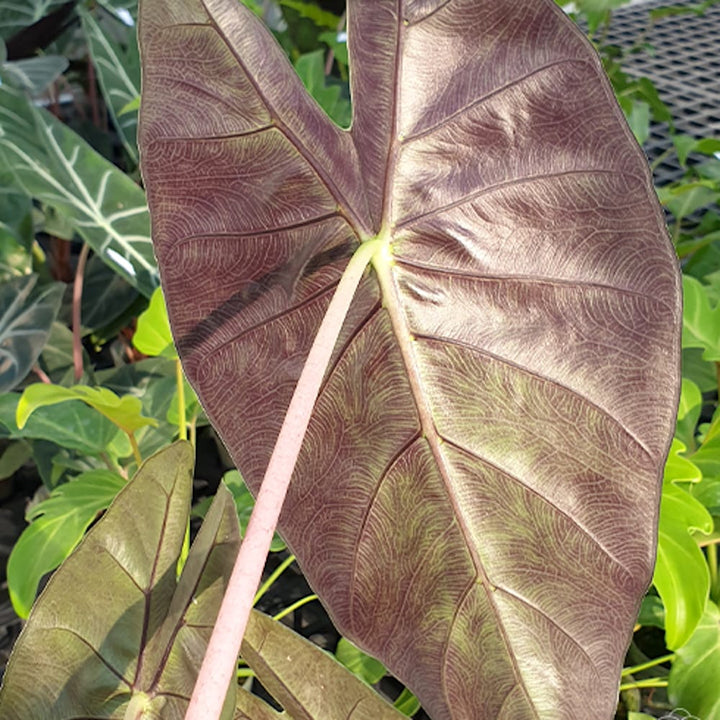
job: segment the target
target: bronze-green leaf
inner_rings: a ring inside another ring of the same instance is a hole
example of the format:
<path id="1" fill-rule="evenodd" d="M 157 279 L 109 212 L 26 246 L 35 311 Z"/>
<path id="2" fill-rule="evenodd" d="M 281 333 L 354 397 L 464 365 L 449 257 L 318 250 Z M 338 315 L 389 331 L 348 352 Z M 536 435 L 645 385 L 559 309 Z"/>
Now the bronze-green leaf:
<path id="1" fill-rule="evenodd" d="M 264 686 L 282 706 L 293 720 L 401 720 L 405 717 L 330 655 L 280 623 L 261 613 L 253 611 L 243 640 L 242 655 Z"/>
<path id="2" fill-rule="evenodd" d="M 163 720 L 182 720 L 239 543 L 238 523 L 232 496 L 222 487 L 191 549 L 180 580 L 176 581 L 176 567 L 186 529 L 192 488 L 193 451 L 187 443 L 176 443 L 147 460 L 127 487 L 120 492 L 108 511 L 51 579 L 36 604 L 11 656 L 0 692 L 0 716 L 5 720 L 68 720 L 80 718 L 124 719 L 129 707 Z"/>

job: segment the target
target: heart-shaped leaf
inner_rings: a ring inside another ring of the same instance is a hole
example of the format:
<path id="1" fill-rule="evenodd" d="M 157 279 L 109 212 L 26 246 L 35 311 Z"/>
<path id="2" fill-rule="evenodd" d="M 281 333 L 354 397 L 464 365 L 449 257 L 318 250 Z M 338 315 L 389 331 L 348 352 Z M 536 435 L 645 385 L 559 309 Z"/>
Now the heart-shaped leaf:
<path id="1" fill-rule="evenodd" d="M 277 44 L 253 14 L 233 0 L 144 0 L 140 40 L 144 69 L 140 129 L 141 158 L 170 320 L 187 374 L 251 488 L 257 489 L 307 352 L 349 256 L 363 243 L 375 239 L 378 249 L 355 298 L 313 415 L 281 520 L 283 534 L 340 629 L 414 689 L 433 718 L 577 718 L 579 708 L 592 707 L 594 718 L 609 718 L 614 711 L 620 666 L 654 561 L 661 469 L 674 427 L 680 334 L 680 279 L 644 159 L 627 128 L 594 51 L 551 0 L 380 0 L 348 3 L 348 29 L 354 115 L 349 133 L 335 126 L 309 97 Z"/>
<path id="2" fill-rule="evenodd" d="M 657 559 L 653 577 L 653 582 L 665 605 L 666 646 L 673 650 L 684 644 L 693 632 L 704 611 L 710 582 L 707 562 L 693 535 L 696 530 L 707 535 L 713 531 L 713 520 L 707 509 L 687 490 L 675 483 L 697 483 L 701 477 L 700 471 L 693 463 L 682 456 L 685 446 L 677 440 L 673 440 L 669 459 L 666 465 L 660 513 Z"/>
<path id="3" fill-rule="evenodd" d="M 60 446 L 78 451 L 84 454 L 94 455 L 104 452 L 119 432 L 118 428 L 105 418 L 100 416 L 91 408 L 79 401 L 67 402 L 54 407 L 42 408 L 34 412 L 22 429 L 17 427 L 16 418 L 20 395 L 16 393 L 8 393 L 0 396 L 0 434 L 13 438 L 18 438 L 48 440 Z"/>
<path id="4" fill-rule="evenodd" d="M 197 671 L 198 659 L 203 654 L 239 542 L 238 526 L 232 496 L 222 487 L 190 551 L 180 580 L 176 581 L 176 567 L 186 529 L 192 486 L 193 451 L 187 443 L 177 443 L 149 459 L 71 556 L 53 576 L 33 610 L 11 656 L 0 693 L 0 716 L 5 720 L 69 720 L 79 718 L 129 718 L 128 706 L 167 720 L 183 720 Z"/>

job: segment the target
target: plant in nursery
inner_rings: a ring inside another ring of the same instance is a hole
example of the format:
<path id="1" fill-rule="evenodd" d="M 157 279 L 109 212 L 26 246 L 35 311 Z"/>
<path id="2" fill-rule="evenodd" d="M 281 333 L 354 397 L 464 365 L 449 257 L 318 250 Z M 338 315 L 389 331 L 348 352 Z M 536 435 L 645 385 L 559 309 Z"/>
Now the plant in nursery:
<path id="1" fill-rule="evenodd" d="M 354 119 L 348 132 L 337 127 L 310 98 L 283 53 L 253 13 L 231 0 L 144 0 L 139 21 L 143 82 L 139 138 L 155 246 L 173 331 L 185 371 L 251 489 L 258 493 L 265 469 L 278 486 L 262 485 L 257 508 L 270 496 L 278 509 L 294 463 L 287 438 L 297 445 L 308 425 L 280 521 L 281 532 L 342 632 L 412 687 L 433 718 L 609 718 L 614 710 L 622 660 L 653 565 L 662 468 L 674 427 L 680 345 L 680 277 L 645 165 L 591 47 L 552 1 L 351 2 L 347 17 Z M 215 677 L 226 688 L 239 644 L 223 623 L 244 600 L 226 597 L 217 625 L 228 642 Z M 253 594 L 249 556 L 255 529 L 251 520 L 237 572 Z M 263 521 L 264 541 L 269 544 L 273 522 Z M 255 565 L 264 559 L 263 542 L 257 541 Z M 200 702 L 202 718 L 218 715 Z"/>

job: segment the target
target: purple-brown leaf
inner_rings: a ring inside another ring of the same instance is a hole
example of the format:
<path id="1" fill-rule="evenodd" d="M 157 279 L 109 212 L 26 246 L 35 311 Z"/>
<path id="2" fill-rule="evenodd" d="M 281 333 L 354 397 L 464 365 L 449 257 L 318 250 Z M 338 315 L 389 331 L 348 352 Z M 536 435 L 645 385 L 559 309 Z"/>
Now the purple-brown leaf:
<path id="1" fill-rule="evenodd" d="M 315 332 L 349 257 L 360 243 L 379 236 L 385 240 L 360 286 L 314 412 L 280 527 L 340 629 L 410 685 L 434 719 L 599 720 L 613 715 L 622 658 L 653 566 L 661 468 L 673 429 L 679 354 L 679 278 L 647 169 L 589 45 L 551 0 L 350 0 L 349 31 L 354 120 L 349 133 L 335 127 L 309 97 L 270 34 L 237 0 L 143 0 L 140 40 L 144 64 L 140 143 L 156 248 L 171 321 L 187 374 L 247 481 L 256 491 Z"/>

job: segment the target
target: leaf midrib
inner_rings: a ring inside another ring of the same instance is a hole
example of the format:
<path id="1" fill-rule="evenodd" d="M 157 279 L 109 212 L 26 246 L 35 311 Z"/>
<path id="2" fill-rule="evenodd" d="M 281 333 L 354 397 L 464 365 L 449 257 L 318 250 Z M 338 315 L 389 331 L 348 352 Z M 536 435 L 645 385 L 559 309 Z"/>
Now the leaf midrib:
<path id="1" fill-rule="evenodd" d="M 387 256 L 376 254 L 372 261 L 373 267 L 376 272 L 381 292 L 407 375 L 413 400 L 417 409 L 422 433 L 429 446 L 443 483 L 455 517 L 476 571 L 476 577 L 472 581 L 472 585 L 479 579 L 497 622 L 497 626 L 506 648 L 516 681 L 536 719 L 541 720 L 538 711 L 530 696 L 518 665 L 515 653 L 502 621 L 502 617 L 493 599 L 492 585 L 472 538 L 472 533 L 452 488 L 451 479 L 441 447 L 442 439 L 436 429 L 431 410 L 422 387 L 422 380 L 411 344 L 413 340 L 407 321 L 402 314 L 399 294 L 392 274 L 391 263 Z M 454 620 L 448 631 L 448 639 L 452 634 Z M 388 246 L 388 256 L 391 254 Z"/>

